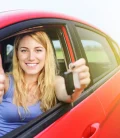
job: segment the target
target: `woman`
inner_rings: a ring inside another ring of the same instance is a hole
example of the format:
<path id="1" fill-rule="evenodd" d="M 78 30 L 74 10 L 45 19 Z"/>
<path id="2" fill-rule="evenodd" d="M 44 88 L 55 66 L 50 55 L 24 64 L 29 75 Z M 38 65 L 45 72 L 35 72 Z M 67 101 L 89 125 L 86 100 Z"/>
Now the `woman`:
<path id="1" fill-rule="evenodd" d="M 75 89 L 75 92 L 70 96 L 67 94 L 63 77 L 57 76 L 56 63 L 55 65 L 54 55 L 50 41 L 46 33 L 41 31 L 42 32 L 34 32 L 19 36 L 15 39 L 13 59 L 13 70 L 11 74 L 5 74 L 2 67 L 2 62 L 0 65 L 0 97 L 1 101 L 0 108 L 0 136 L 2 136 L 16 128 L 28 122 L 39 115 L 48 110 L 56 104 L 56 98 L 61 101 L 66 102 L 72 102 L 76 100 L 80 94 L 84 89 L 90 82 L 90 77 L 88 68 L 85 64 L 85 60 L 81 59 L 70 65 L 75 67 L 70 71 L 78 72 L 81 85 L 81 89 Z"/>

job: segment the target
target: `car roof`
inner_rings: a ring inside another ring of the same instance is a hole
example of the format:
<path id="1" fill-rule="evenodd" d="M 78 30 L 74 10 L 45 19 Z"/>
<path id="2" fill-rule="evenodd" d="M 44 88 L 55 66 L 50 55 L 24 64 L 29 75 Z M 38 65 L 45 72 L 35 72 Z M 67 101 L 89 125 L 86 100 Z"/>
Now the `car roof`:
<path id="1" fill-rule="evenodd" d="M 84 24 L 88 25 L 93 27 L 93 26 L 77 18 L 71 17 L 73 16 L 69 16 L 59 13 L 50 12 L 31 10 L 15 10 L 11 11 L 8 11 L 0 12 L 0 28 L 3 28 L 12 24 L 14 24 L 18 22 L 27 20 L 31 19 L 44 18 L 52 18 L 61 19 L 70 20 L 83 23 Z"/>
<path id="2" fill-rule="evenodd" d="M 67 15 L 61 13 L 44 11 L 36 10 L 27 10 L 21 9 L 23 10 L 13 10 L 0 12 L 0 29 L 1 29 L 13 24 L 27 20 L 44 18 L 48 18 L 52 19 L 50 18 L 59 19 L 68 20 L 78 22 L 91 27 L 98 30 L 99 31 L 109 36 L 110 37 L 108 34 L 96 27 L 84 21 L 79 19 L 79 18 Z"/>

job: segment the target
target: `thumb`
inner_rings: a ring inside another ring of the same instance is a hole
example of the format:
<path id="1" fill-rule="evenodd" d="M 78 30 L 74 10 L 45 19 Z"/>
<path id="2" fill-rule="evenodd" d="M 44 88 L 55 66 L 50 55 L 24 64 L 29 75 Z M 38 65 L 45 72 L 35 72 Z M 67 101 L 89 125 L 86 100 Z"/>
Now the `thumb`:
<path id="1" fill-rule="evenodd" d="M 4 71 L 2 66 L 2 62 L 1 53 L 0 56 L 0 74 L 4 74 Z"/>

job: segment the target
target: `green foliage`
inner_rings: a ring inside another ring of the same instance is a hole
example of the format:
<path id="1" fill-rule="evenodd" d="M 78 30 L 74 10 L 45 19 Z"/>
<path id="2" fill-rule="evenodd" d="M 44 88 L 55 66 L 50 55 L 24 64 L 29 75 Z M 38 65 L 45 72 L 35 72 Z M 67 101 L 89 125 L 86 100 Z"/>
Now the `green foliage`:
<path id="1" fill-rule="evenodd" d="M 86 51 L 86 55 L 89 62 L 109 62 L 109 60 L 105 52 L 103 51 L 99 51 L 95 50 L 97 51 Z"/>

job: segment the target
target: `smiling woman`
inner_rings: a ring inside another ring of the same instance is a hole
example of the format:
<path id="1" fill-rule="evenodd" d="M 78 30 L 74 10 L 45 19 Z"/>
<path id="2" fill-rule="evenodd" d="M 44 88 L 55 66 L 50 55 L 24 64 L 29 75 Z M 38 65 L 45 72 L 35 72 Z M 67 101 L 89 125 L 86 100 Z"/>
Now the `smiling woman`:
<path id="1" fill-rule="evenodd" d="M 25 34 L 19 35 L 15 38 L 14 46 L 13 59 L 13 69 L 11 73 L 5 74 L 2 67 L 2 62 L 0 69 L 0 96 L 1 100 L 0 109 L 0 136 L 1 136 L 26 123 L 40 115 L 44 112 L 52 108 L 57 103 L 57 99 L 64 102 L 72 102 L 77 99 L 86 86 L 90 83 L 89 73 L 88 68 L 85 64 L 85 60 L 81 59 L 70 65 L 76 67 L 70 72 L 77 72 L 81 81 L 81 89 L 76 88 L 72 96 L 68 95 L 66 90 L 65 83 L 63 77 L 57 75 L 57 71 L 54 53 L 51 43 L 46 33 L 42 31 L 38 32 L 33 32 Z M 9 106 L 12 110 L 6 110 Z M 7 125 L 10 123 L 12 125 Z M 9 117 L 7 116 L 9 113 Z M 6 122 L 4 125 L 4 121 Z"/>

